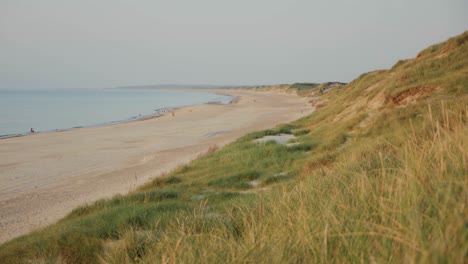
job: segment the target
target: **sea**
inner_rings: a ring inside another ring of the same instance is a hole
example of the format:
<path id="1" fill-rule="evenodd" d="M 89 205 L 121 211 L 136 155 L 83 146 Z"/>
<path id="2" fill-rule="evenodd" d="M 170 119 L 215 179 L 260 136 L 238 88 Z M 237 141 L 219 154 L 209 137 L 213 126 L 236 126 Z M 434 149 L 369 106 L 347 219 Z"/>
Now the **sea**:
<path id="1" fill-rule="evenodd" d="M 184 91 L 128 89 L 110 89 L 88 90 L 0 90 L 0 138 L 10 137 L 30 134 L 32 128 L 36 133 L 58 131 L 87 127 L 107 125 L 135 120 L 161 114 L 174 108 L 211 103 L 227 104 L 232 101 L 233 97 L 208 92 Z"/>

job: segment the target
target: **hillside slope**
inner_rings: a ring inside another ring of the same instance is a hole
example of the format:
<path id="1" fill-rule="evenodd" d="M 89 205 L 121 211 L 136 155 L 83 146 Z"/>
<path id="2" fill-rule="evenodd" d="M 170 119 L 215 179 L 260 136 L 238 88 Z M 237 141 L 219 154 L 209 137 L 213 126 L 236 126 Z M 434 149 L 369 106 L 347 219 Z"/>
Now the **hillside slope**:
<path id="1" fill-rule="evenodd" d="M 214 147 L 205 155 L 126 196 L 120 196 L 76 209 L 67 217 L 56 224 L 0 246 L 0 263 L 56 262 L 71 263 L 246 263 L 384 262 L 403 263 L 464 263 L 468 250 L 467 212 L 466 207 L 468 188 L 468 132 L 468 31 L 445 42 L 425 49 L 416 58 L 399 62 L 390 69 L 365 73 L 347 85 L 334 88 L 322 95 L 313 91 L 319 86 L 311 86 L 310 92 L 300 90 L 319 108 L 312 115 L 274 129 L 250 134 L 219 150 Z M 286 145 L 273 142 L 255 143 L 255 139 L 280 134 L 290 134 L 296 137 Z"/>

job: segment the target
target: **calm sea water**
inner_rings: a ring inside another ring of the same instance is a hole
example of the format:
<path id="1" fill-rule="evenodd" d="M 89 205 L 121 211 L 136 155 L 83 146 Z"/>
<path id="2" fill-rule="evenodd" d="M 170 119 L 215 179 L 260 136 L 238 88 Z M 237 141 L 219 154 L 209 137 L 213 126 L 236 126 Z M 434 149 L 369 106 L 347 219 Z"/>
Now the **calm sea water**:
<path id="1" fill-rule="evenodd" d="M 232 97 L 202 92 L 192 92 L 149 90 L 128 90 L 108 89 L 106 90 L 82 90 L 60 91 L 20 91 L 0 90 L 0 138 L 7 135 L 28 134 L 31 127 L 37 132 L 42 132 L 90 126 L 94 126 L 126 121 L 146 116 L 154 115 L 158 109 L 202 104 L 212 102 L 229 103 Z"/>

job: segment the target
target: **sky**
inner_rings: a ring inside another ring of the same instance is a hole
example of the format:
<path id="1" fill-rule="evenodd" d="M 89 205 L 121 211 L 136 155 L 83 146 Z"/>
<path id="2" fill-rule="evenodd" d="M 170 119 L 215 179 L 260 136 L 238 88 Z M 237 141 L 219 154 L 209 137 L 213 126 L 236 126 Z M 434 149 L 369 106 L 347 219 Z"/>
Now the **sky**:
<path id="1" fill-rule="evenodd" d="M 388 68 L 401 59 L 414 57 L 422 49 L 468 30 L 468 0 L 235 0 L 167 0 L 85 0 L 75 1 L 53 0 L 0 0 L 0 89 L 43 89 L 106 88 L 120 86 L 162 84 L 193 84 L 246 85 L 338 81 L 349 82 L 364 72 Z"/>

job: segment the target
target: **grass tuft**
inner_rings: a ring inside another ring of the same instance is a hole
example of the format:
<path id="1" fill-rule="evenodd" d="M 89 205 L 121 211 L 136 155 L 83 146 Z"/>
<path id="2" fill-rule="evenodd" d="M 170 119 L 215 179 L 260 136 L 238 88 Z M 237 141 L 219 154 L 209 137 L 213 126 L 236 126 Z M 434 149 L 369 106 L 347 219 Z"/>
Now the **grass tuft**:
<path id="1" fill-rule="evenodd" d="M 257 171 L 246 171 L 230 176 L 221 178 L 208 182 L 208 185 L 211 186 L 223 187 L 232 188 L 238 188 L 242 189 L 249 188 L 250 186 L 247 181 L 250 181 L 255 180 L 261 177 L 261 173 Z"/>

